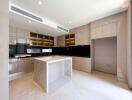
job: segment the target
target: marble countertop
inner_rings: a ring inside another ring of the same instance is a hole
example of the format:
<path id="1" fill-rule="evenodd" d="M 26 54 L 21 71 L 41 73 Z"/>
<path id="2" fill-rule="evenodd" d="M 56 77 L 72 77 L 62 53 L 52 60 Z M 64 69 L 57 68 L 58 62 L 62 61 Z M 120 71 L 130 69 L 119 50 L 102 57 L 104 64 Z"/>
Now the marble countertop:
<path id="1" fill-rule="evenodd" d="M 48 56 L 46 57 L 37 57 L 33 59 L 37 60 L 44 61 L 44 62 L 51 63 L 60 61 L 65 60 L 71 59 L 72 61 L 72 57 L 62 56 Z"/>

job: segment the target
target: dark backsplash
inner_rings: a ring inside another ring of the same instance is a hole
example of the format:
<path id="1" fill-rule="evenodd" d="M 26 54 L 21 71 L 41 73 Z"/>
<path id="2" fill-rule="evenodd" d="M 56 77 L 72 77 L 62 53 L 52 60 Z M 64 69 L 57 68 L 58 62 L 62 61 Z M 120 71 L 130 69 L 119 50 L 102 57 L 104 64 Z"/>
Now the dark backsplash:
<path id="1" fill-rule="evenodd" d="M 83 45 L 77 46 L 63 47 L 45 47 L 33 46 L 25 45 L 27 46 L 23 45 L 17 44 L 15 45 L 9 45 L 10 51 L 9 49 L 10 53 L 9 51 L 9 57 L 13 57 L 17 54 L 27 54 L 26 51 L 28 49 L 35 49 L 35 48 L 39 49 L 43 50 L 41 49 L 46 49 L 50 48 L 52 49 L 52 53 L 42 53 L 42 52 L 38 54 L 32 54 L 33 57 L 38 56 L 46 56 L 50 54 L 51 55 L 58 55 L 71 56 L 82 57 L 86 57 L 90 58 L 90 54 L 91 50 L 90 49 L 90 45 Z M 23 48 L 20 47 L 22 46 Z"/>
<path id="2" fill-rule="evenodd" d="M 90 51 L 90 45 L 80 45 L 82 46 L 77 46 L 63 47 L 53 47 L 53 51 L 52 54 L 55 55 L 60 55 L 73 56 L 82 57 L 86 57 L 90 58 L 90 53 L 91 49 Z"/>

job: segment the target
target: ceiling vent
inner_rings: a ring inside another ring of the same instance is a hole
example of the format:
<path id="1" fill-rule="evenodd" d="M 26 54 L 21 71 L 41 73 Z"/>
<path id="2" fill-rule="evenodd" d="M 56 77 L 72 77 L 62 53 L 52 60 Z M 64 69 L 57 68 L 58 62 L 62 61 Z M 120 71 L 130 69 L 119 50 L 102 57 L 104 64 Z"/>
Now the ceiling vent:
<path id="1" fill-rule="evenodd" d="M 11 11 L 15 12 L 19 14 L 27 17 L 40 22 L 43 22 L 43 19 L 37 16 L 26 11 L 21 9 L 21 8 L 16 7 L 12 5 L 10 6 L 11 8 L 10 7 Z"/>
<path id="2" fill-rule="evenodd" d="M 69 30 L 64 28 L 60 26 L 57 26 L 58 29 L 64 32 L 69 33 Z"/>

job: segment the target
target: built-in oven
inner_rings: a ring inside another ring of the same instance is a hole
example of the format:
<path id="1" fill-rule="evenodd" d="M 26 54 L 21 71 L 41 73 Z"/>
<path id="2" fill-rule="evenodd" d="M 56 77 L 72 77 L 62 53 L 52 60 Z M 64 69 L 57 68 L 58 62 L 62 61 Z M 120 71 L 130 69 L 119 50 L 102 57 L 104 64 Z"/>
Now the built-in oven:
<path id="1" fill-rule="evenodd" d="M 16 45 L 9 45 L 9 58 L 15 57 L 16 51 Z"/>
<path id="2" fill-rule="evenodd" d="M 30 48 L 32 49 L 27 49 L 27 54 L 41 54 L 42 52 L 42 50 L 40 49 L 34 48 Z"/>
<path id="3" fill-rule="evenodd" d="M 21 43 L 17 43 L 16 46 L 16 54 L 27 54 L 27 50 L 28 44 Z"/>

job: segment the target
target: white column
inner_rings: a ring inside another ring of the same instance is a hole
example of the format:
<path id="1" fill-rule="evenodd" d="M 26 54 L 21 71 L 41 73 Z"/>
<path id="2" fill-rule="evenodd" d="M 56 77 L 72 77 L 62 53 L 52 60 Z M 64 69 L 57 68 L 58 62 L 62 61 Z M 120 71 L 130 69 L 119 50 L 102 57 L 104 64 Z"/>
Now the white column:
<path id="1" fill-rule="evenodd" d="M 9 6 L 8 8 L 9 4 L 9 0 L 0 0 L 0 100 L 9 100 L 9 88 L 8 84 L 9 86 L 8 81 L 8 59 L 9 59 L 8 55 L 9 57 L 8 52 L 9 52 L 8 50 L 9 46 L 8 48 L 9 34 L 9 14 L 8 16 Z"/>

